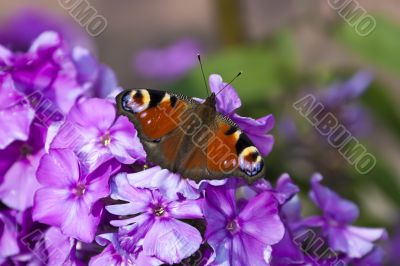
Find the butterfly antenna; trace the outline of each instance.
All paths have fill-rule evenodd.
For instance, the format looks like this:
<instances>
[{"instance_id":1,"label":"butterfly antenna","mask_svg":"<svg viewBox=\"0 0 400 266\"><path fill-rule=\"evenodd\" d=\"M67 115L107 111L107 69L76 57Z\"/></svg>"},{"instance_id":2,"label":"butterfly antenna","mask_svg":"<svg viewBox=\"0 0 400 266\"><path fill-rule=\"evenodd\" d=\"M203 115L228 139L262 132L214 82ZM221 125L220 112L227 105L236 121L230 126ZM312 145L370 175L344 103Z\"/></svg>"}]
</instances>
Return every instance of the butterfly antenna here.
<instances>
[{"instance_id":1,"label":"butterfly antenna","mask_svg":"<svg viewBox=\"0 0 400 266\"><path fill-rule=\"evenodd\" d=\"M237 77L238 78L242 73L242 71L239 71L241 72L237 72L239 73L229 82L219 91L215 94L217 95L222 92L225 88L234 82L234 79L235 81Z\"/></svg>"},{"instance_id":2,"label":"butterfly antenna","mask_svg":"<svg viewBox=\"0 0 400 266\"><path fill-rule=\"evenodd\" d=\"M209 95L209 93L210 91L207 84L206 79L204 72L202 63L200 54L197 54L198 59L200 66L204 82L207 95L208 97Z\"/></svg>"}]
</instances>

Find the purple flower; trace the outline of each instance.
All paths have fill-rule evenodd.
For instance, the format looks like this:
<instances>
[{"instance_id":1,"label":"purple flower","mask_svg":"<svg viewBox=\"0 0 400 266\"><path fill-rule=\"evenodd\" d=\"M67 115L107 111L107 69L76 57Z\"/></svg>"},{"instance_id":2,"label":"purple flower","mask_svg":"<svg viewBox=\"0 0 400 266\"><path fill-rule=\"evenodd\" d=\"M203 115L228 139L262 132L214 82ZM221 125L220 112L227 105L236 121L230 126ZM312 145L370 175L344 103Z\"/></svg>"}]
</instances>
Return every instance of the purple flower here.
<instances>
[{"instance_id":1,"label":"purple flower","mask_svg":"<svg viewBox=\"0 0 400 266\"><path fill-rule=\"evenodd\" d=\"M2 264L6 259L15 255L19 253L20 249L19 249L17 237L18 237L17 226L15 218L9 212L1 211L0 214L0 263Z\"/></svg>"},{"instance_id":2,"label":"purple flower","mask_svg":"<svg viewBox=\"0 0 400 266\"><path fill-rule=\"evenodd\" d=\"M264 179L257 180L251 187L241 187L241 193L248 199L264 192L272 193L279 205L279 215L285 227L285 232L283 238L277 243L272 246L271 260L270 264L279 266L286 265L295 265L305 262L303 253L293 240L293 232L298 229L298 224L301 219L300 215L301 209L299 199L297 195L299 189L292 181L288 174L285 173L280 176L274 189L269 182Z\"/></svg>"},{"instance_id":3,"label":"purple flower","mask_svg":"<svg viewBox=\"0 0 400 266\"><path fill-rule=\"evenodd\" d=\"M373 79L373 72L366 70L362 70L357 73L347 81L341 83L337 83L332 85L326 89L321 91L319 97L320 101L324 104L326 109L325 112L321 113L321 117L329 111L333 112L339 119L353 134L364 135L371 130L371 124L368 111L354 101L359 97L367 90Z\"/></svg>"},{"instance_id":4,"label":"purple flower","mask_svg":"<svg viewBox=\"0 0 400 266\"><path fill-rule=\"evenodd\" d=\"M225 184L227 179L219 180L202 180L198 183L192 180L182 177L180 174L171 172L158 166L154 166L154 167L141 171L127 175L128 183L137 188L157 189L167 198L173 200L180 198L182 196L187 199L196 199L200 197L202 190L209 185L219 186Z\"/></svg>"},{"instance_id":5,"label":"purple flower","mask_svg":"<svg viewBox=\"0 0 400 266\"><path fill-rule=\"evenodd\" d=\"M43 239L48 256L47 259L47 265L79 265L79 263L76 259L75 255L76 251L76 245L77 241L76 240L65 235L61 231L61 230L55 227L50 227L45 233Z\"/></svg>"},{"instance_id":6,"label":"purple flower","mask_svg":"<svg viewBox=\"0 0 400 266\"><path fill-rule=\"evenodd\" d=\"M125 117L121 116L117 117L115 107L110 101L96 98L86 99L81 101L74 106L68 115L65 122L61 127L51 143L51 148L68 148L73 149L85 166L91 171L103 163L113 158L124 164L129 164L133 163L137 160L144 160L145 153L141 144L137 136L137 133L132 123Z\"/></svg>"},{"instance_id":7,"label":"purple flower","mask_svg":"<svg viewBox=\"0 0 400 266\"><path fill-rule=\"evenodd\" d=\"M284 235L284 227L278 215L278 202L271 192L266 191L250 199L243 204L238 204L235 197L236 193L236 184L229 182L226 185L218 187L207 186L205 193L205 202L203 210L207 225L205 237L209 245L214 249L215 253L213 261L210 265L268 265L271 254L271 245L275 244L281 240Z\"/></svg>"},{"instance_id":8,"label":"purple flower","mask_svg":"<svg viewBox=\"0 0 400 266\"><path fill-rule=\"evenodd\" d=\"M389 261L395 264L395 262L400 261L400 255L398 251L400 250L400 228L398 224L397 225L395 229L395 230L391 236L390 241L390 245L388 248L388 253Z\"/></svg>"},{"instance_id":9,"label":"purple flower","mask_svg":"<svg viewBox=\"0 0 400 266\"><path fill-rule=\"evenodd\" d=\"M12 78L15 87L26 96L31 105L35 110L38 118L44 123L49 121L60 120L63 114L67 113L73 105L78 97L82 95L85 89L77 82L77 71L68 51L65 47L65 44L60 36L54 32L44 32L33 42L29 50L25 53L13 53L1 47L0 67L3 67L3 72L9 74Z\"/></svg>"},{"instance_id":10,"label":"purple flower","mask_svg":"<svg viewBox=\"0 0 400 266\"><path fill-rule=\"evenodd\" d=\"M117 234L107 233L108 234L103 234L96 237L96 241L102 246L106 246L102 252L98 255L92 257L89 263L90 266L106 266L113 265L118 266L131 265L158 266L164 263L155 257L145 256L142 251L137 258L130 254L126 252L121 248L119 243Z\"/></svg>"},{"instance_id":11,"label":"purple flower","mask_svg":"<svg viewBox=\"0 0 400 266\"><path fill-rule=\"evenodd\" d=\"M351 78L345 82L339 83L334 84L322 91L320 97L323 102L330 107L333 107L342 104L348 103L348 102L357 98L363 94L368 88L373 79L373 72L366 70L362 70L357 73Z\"/></svg>"},{"instance_id":12,"label":"purple flower","mask_svg":"<svg viewBox=\"0 0 400 266\"><path fill-rule=\"evenodd\" d=\"M19 253L9 258L9 261L14 265L72 265L83 265L76 258L76 248L77 240L69 237L61 233L60 229L55 227L48 227L42 224L38 223L32 221L32 210L29 209L23 212L15 212L18 226L14 225L18 232Z\"/></svg>"},{"instance_id":13,"label":"purple flower","mask_svg":"<svg viewBox=\"0 0 400 266\"><path fill-rule=\"evenodd\" d=\"M247 200L258 195L263 192L268 192L272 193L275 198L279 204L279 205L283 205L293 197L299 192L299 188L293 183L290 177L287 173L283 173L278 179L275 190L272 186L268 181L264 179L260 179L256 181L250 186L246 186L242 184L239 189L241 194L243 198Z\"/></svg>"},{"instance_id":14,"label":"purple flower","mask_svg":"<svg viewBox=\"0 0 400 266\"><path fill-rule=\"evenodd\" d=\"M103 251L99 254L91 258L89 265L117 265L115 266L129 265L129 263L133 263L136 259L128 254L126 254L121 248L120 250L118 240L116 234L109 233L101 235L96 237L96 242L103 246L106 246ZM120 254L123 253L123 255Z\"/></svg>"},{"instance_id":15,"label":"purple flower","mask_svg":"<svg viewBox=\"0 0 400 266\"><path fill-rule=\"evenodd\" d=\"M310 90L306 93L316 95L317 101L324 105L323 110L311 112L311 115L315 115L319 120L329 113L334 114L338 121L342 124L353 134L360 136L367 136L372 129L370 115L368 110L356 102L357 98L361 96L368 88L373 79L373 73L367 70L362 70L357 73L347 80L343 82L338 82L321 90ZM285 137L287 142L291 145L304 145L304 136L302 135L302 130L299 130L300 125L297 125L295 117L287 113L281 116L281 120L278 122L280 131Z\"/></svg>"},{"instance_id":16,"label":"purple flower","mask_svg":"<svg viewBox=\"0 0 400 266\"><path fill-rule=\"evenodd\" d=\"M279 177L277 182L275 192L276 190L276 197L281 205L284 205L294 197L300 190L298 186L294 184L292 180L288 174L284 173Z\"/></svg>"},{"instance_id":17,"label":"purple flower","mask_svg":"<svg viewBox=\"0 0 400 266\"><path fill-rule=\"evenodd\" d=\"M128 202L123 204L109 205L105 208L111 213L117 215L137 215L123 220L115 220L110 223L115 226L119 226L118 238L119 246L127 253L138 255L142 252L147 256L153 256L169 264L177 263L193 254L199 247L202 240L201 236L198 230L192 226L178 220L179 219L197 219L203 217L201 210L201 200L188 200L172 201L164 197L158 190L138 189L130 185L125 174L119 174L113 180L111 197L116 200L123 200Z\"/></svg>"},{"instance_id":18,"label":"purple flower","mask_svg":"<svg viewBox=\"0 0 400 266\"><path fill-rule=\"evenodd\" d=\"M128 183L136 188L140 188L157 189L166 197L172 200L178 199L180 194L187 199L196 199L200 197L200 193L197 189L193 187L188 179L182 178L179 174L171 172L165 169L162 169L158 166L156 166L136 173L128 174L127 177Z\"/></svg>"},{"instance_id":19,"label":"purple flower","mask_svg":"<svg viewBox=\"0 0 400 266\"><path fill-rule=\"evenodd\" d=\"M363 258L361 259L354 259L351 263L351 265L358 266L379 266L383 265L384 255L385 255L383 250L381 248L377 247L375 247L372 251Z\"/></svg>"},{"instance_id":20,"label":"purple flower","mask_svg":"<svg viewBox=\"0 0 400 266\"><path fill-rule=\"evenodd\" d=\"M356 220L359 214L359 211L356 205L352 202L344 199L328 188L321 185L320 182L323 178L319 173L312 176L312 191L309 195L313 201L323 212L323 216L311 217L308 218L303 221L306 225L313 227L322 227L322 234L327 237L330 246L333 250L343 252L350 258L362 258L374 248L374 241L384 238L386 234L385 230L381 228L368 228L349 225Z\"/></svg>"},{"instance_id":21,"label":"purple flower","mask_svg":"<svg viewBox=\"0 0 400 266\"><path fill-rule=\"evenodd\" d=\"M149 79L170 80L178 79L191 70L197 63L197 55L200 51L200 45L195 41L191 39L182 39L163 49L144 49L134 56L134 69L142 76Z\"/></svg>"},{"instance_id":22,"label":"purple flower","mask_svg":"<svg viewBox=\"0 0 400 266\"><path fill-rule=\"evenodd\" d=\"M44 155L40 163L37 173L37 177L43 187L36 192L33 213L33 220L54 226L59 227L65 235L76 238L84 242L91 242L94 238L97 227L99 223L103 207L99 199L108 196L109 192L108 180L111 173L111 166L104 165L95 171L87 175L83 175L78 159L72 151L67 149L52 149L49 154Z\"/></svg>"},{"instance_id":23,"label":"purple flower","mask_svg":"<svg viewBox=\"0 0 400 266\"><path fill-rule=\"evenodd\" d=\"M257 119L253 119L248 117L242 117L234 112L241 106L241 101L233 87L229 84L222 92L217 95L217 110L232 119L248 136L264 156L268 155L272 149L274 141L273 135L266 135L273 127L275 122L273 115L268 115ZM209 82L211 91L217 94L226 84L220 75L214 74L209 76Z\"/></svg>"},{"instance_id":24,"label":"purple flower","mask_svg":"<svg viewBox=\"0 0 400 266\"><path fill-rule=\"evenodd\" d=\"M75 64L77 71L77 79L80 85L87 91L89 95L97 97L104 98L110 94L118 85L116 77L113 71L108 66L99 63L95 57L90 53L90 51L81 47L77 46L72 49L72 59Z\"/></svg>"},{"instance_id":25,"label":"purple flower","mask_svg":"<svg viewBox=\"0 0 400 266\"><path fill-rule=\"evenodd\" d=\"M93 48L93 42L88 38L86 33L75 23L68 18L62 18L58 15L44 12L42 10L31 8L26 8L14 14L7 20L3 24L0 29L0 42L14 51L27 51L29 48L32 41L45 31L54 31L59 33L70 45L79 45L88 48Z\"/></svg>"},{"instance_id":26,"label":"purple flower","mask_svg":"<svg viewBox=\"0 0 400 266\"><path fill-rule=\"evenodd\" d=\"M293 238L293 234L289 231L290 229L285 226L285 234L280 242L272 246L272 255L271 264L272 266L295 265L303 265L306 261L306 257L303 253L299 246L294 243Z\"/></svg>"},{"instance_id":27,"label":"purple flower","mask_svg":"<svg viewBox=\"0 0 400 266\"><path fill-rule=\"evenodd\" d=\"M0 149L3 149L16 140L24 141L28 139L30 126L34 118L34 111L24 99L23 94L17 90L13 82L11 75L7 74L0 70L0 124L1 124L0 131ZM1 61L3 49L0 45L0 68L1 70Z\"/></svg>"},{"instance_id":28,"label":"purple flower","mask_svg":"<svg viewBox=\"0 0 400 266\"><path fill-rule=\"evenodd\" d=\"M280 216L285 226L285 232L284 236L280 242L272 246L272 258L271 265L277 266L290 265L303 265L306 261L306 257L303 253L298 244L294 242L295 237L298 233L302 233L302 228L298 228L298 225L301 220L301 208L300 201L297 194L299 192L299 188L295 185L287 174L283 174L278 180L276 187L276 196L280 203Z\"/></svg>"},{"instance_id":29,"label":"purple flower","mask_svg":"<svg viewBox=\"0 0 400 266\"><path fill-rule=\"evenodd\" d=\"M44 141L46 137L46 133L47 129L42 126L34 123L31 127L29 139L25 142L19 141L15 141L4 150L0 150L1 161L4 160L7 167L4 168L4 174L2 182L0 186L0 197L2 202L9 207L21 211L33 206L33 202L34 194L40 186L36 178L36 172L41 158L44 153Z\"/></svg>"}]
</instances>

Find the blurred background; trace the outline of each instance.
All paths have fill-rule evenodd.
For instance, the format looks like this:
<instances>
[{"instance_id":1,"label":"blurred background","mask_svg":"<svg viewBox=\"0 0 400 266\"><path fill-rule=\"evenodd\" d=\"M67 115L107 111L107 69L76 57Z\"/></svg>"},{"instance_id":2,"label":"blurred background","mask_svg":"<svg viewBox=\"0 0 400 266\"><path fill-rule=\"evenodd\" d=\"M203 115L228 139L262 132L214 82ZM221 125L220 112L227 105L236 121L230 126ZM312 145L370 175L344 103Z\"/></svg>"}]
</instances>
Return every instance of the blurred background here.
<instances>
[{"instance_id":1,"label":"blurred background","mask_svg":"<svg viewBox=\"0 0 400 266\"><path fill-rule=\"evenodd\" d=\"M73 45L80 45L90 49L100 62L109 66L115 73L115 82L123 88L146 87L169 90L191 96L206 97L196 54L201 53L206 74L219 73L227 82L241 70L244 74L233 83L242 101L241 115L259 117L272 112L277 122L272 132L276 141L273 151L266 159L268 177L273 183L282 172L288 172L301 187L306 198L310 175L317 171L325 176L325 183L360 206L361 214L357 224L367 226L386 226L392 239L386 244L388 250L387 265L399 258L395 248L400 242L400 98L400 5L398 0L353 0L346 9L335 9L332 0L274 1L270 0L134 1L121 0L112 2L103 0L83 1L106 22L104 30L95 33L87 28L90 20L85 14L64 9L68 2L81 2L72 0L3 1L0 5L0 43L14 50L27 50L31 41L43 30L57 30ZM358 173L291 105L307 93L313 93L377 159L376 166L367 175ZM376 23L373 28L357 24L357 14L366 15ZM315 212L307 203L304 209L305 214ZM365 14L353 13L355 7L361 8Z\"/></svg>"}]
</instances>

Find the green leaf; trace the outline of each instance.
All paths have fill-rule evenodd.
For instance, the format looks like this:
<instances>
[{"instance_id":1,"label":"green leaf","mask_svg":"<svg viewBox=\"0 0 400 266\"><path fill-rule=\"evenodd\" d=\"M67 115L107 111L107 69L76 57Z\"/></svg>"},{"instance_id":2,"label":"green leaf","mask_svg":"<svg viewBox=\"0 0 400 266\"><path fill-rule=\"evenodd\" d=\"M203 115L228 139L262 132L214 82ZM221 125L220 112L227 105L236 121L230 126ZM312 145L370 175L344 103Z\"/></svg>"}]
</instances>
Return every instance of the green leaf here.
<instances>
[{"instance_id":1,"label":"green leaf","mask_svg":"<svg viewBox=\"0 0 400 266\"><path fill-rule=\"evenodd\" d=\"M400 72L400 55L399 51L400 37L400 27L393 22L385 18L374 15L373 17L376 19L376 28L370 35L363 37L358 35L354 28L345 23L340 27L336 35L338 40L348 46L352 51L371 63L384 67L389 70Z\"/></svg>"},{"instance_id":2,"label":"green leaf","mask_svg":"<svg viewBox=\"0 0 400 266\"><path fill-rule=\"evenodd\" d=\"M382 86L376 82L371 84L370 88L366 91L362 97L362 101L370 108L370 111L374 113L374 115L390 129L394 131L397 136L400 137L400 117L399 113L398 108L392 97L389 95L387 89Z\"/></svg>"},{"instance_id":3,"label":"green leaf","mask_svg":"<svg viewBox=\"0 0 400 266\"><path fill-rule=\"evenodd\" d=\"M279 94L283 88L289 87L288 84L292 84L295 77L296 61L296 52L294 48L293 41L289 33L284 32L261 44L229 48L223 50L216 54L205 57L203 60L207 78L210 73L220 74L226 82L230 80L240 71L244 73L234 82L234 86L243 101L264 101L268 97ZM176 85L179 91L189 96L204 97L205 91L200 68L193 71L185 78Z\"/></svg>"},{"instance_id":4,"label":"green leaf","mask_svg":"<svg viewBox=\"0 0 400 266\"><path fill-rule=\"evenodd\" d=\"M397 176L394 170L390 168L385 161L383 156L379 156L378 152L372 151L370 152L376 157L377 161L376 165L371 172L365 175L356 174L354 170L354 175L357 179L353 187L354 188L358 187L356 184L360 182L364 183L365 182L372 184L381 189L387 197L389 199L395 204L400 207L400 196L398 183L396 182Z\"/></svg>"}]
</instances>

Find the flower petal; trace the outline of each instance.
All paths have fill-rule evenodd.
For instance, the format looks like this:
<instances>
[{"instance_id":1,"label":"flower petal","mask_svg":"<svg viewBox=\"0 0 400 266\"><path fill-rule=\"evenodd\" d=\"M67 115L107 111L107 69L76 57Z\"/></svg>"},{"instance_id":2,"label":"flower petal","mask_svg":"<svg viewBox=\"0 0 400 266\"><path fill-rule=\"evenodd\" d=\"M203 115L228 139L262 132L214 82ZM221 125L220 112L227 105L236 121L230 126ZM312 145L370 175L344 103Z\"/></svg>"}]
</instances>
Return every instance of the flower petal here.
<instances>
[{"instance_id":1,"label":"flower petal","mask_svg":"<svg viewBox=\"0 0 400 266\"><path fill-rule=\"evenodd\" d=\"M359 214L359 210L356 204L348 200L342 198L337 194L328 188L320 184L320 182L323 178L319 173L312 175L312 182L311 180L312 190L310 196L314 203L329 217L334 220L346 223L351 223L356 220Z\"/></svg>"},{"instance_id":2,"label":"flower petal","mask_svg":"<svg viewBox=\"0 0 400 266\"><path fill-rule=\"evenodd\" d=\"M272 114L256 119L254 119L237 115L234 116L236 121L238 119L238 123L244 128L251 128L256 131L262 133L267 133L272 130L275 125L275 120L274 116Z\"/></svg>"},{"instance_id":3,"label":"flower petal","mask_svg":"<svg viewBox=\"0 0 400 266\"><path fill-rule=\"evenodd\" d=\"M4 258L18 254L20 251L17 238L18 238L17 225L15 219L2 211L0 214L0 255L1 261L3 257Z\"/></svg>"},{"instance_id":4,"label":"flower petal","mask_svg":"<svg viewBox=\"0 0 400 266\"><path fill-rule=\"evenodd\" d=\"M259 195L251 199L240 213L238 217L242 232L247 235L266 245L270 245L275 244L282 239L285 231L283 223L282 223L278 214L278 205L276 200L272 193L268 192L264 192Z\"/></svg>"},{"instance_id":5,"label":"flower petal","mask_svg":"<svg viewBox=\"0 0 400 266\"><path fill-rule=\"evenodd\" d=\"M118 87L118 83L117 78L113 70L109 67L105 65L101 64L100 64L98 68L99 70L99 74L96 81L93 85L92 89L90 89L94 92L94 96L102 98L108 98L109 95ZM111 99L114 103L115 97Z\"/></svg>"},{"instance_id":6,"label":"flower petal","mask_svg":"<svg viewBox=\"0 0 400 266\"><path fill-rule=\"evenodd\" d=\"M64 221L69 210L68 198L70 196L68 191L64 189L42 188L36 192L34 200L34 207L32 212L33 220L35 221L39 221L43 223L59 227Z\"/></svg>"},{"instance_id":7,"label":"flower petal","mask_svg":"<svg viewBox=\"0 0 400 266\"><path fill-rule=\"evenodd\" d=\"M355 266L365 266L363 265L372 266L379 266L383 265L383 262L386 254L385 253L383 249L379 247L376 247L376 248L364 257L360 259L355 259L353 263L354 263Z\"/></svg>"},{"instance_id":8,"label":"flower petal","mask_svg":"<svg viewBox=\"0 0 400 266\"><path fill-rule=\"evenodd\" d=\"M226 115L230 115L232 113L241 106L241 101L238 95L234 89L230 84L225 89L224 87L228 83L224 83L221 76L216 74L211 74L209 80L210 88L212 92L217 94L216 101L217 99L217 110L222 113ZM221 90L224 88L223 92Z\"/></svg>"},{"instance_id":9,"label":"flower petal","mask_svg":"<svg viewBox=\"0 0 400 266\"><path fill-rule=\"evenodd\" d=\"M4 177L7 172L10 168L20 156L21 154L20 150L21 148L21 143L15 142L13 142L13 143L9 145L4 149L0 149L0 159L1 157L0 164L0 182L3 182Z\"/></svg>"},{"instance_id":10,"label":"flower petal","mask_svg":"<svg viewBox=\"0 0 400 266\"><path fill-rule=\"evenodd\" d=\"M34 111L24 99L22 95L16 90L13 81L9 75L0 75L0 96L2 99L0 102L0 149L3 149L15 140L19 140L26 141L29 136L30 127L35 115Z\"/></svg>"},{"instance_id":11,"label":"flower petal","mask_svg":"<svg viewBox=\"0 0 400 266\"><path fill-rule=\"evenodd\" d=\"M76 199L78 200L71 200L67 203L69 211L67 213L64 217L66 218L62 220L61 228L62 232L68 236L72 237L84 242L89 243L93 241L100 219L102 211L102 206L97 206L97 208L91 208L94 206L89 206L82 200ZM62 208L59 206L60 210Z\"/></svg>"},{"instance_id":12,"label":"flower petal","mask_svg":"<svg viewBox=\"0 0 400 266\"><path fill-rule=\"evenodd\" d=\"M228 182L226 185L217 187L209 186L206 188L205 195L205 200L207 205L212 207L216 210L220 212L227 217L233 217L236 213L235 190L235 185Z\"/></svg>"},{"instance_id":13,"label":"flower petal","mask_svg":"<svg viewBox=\"0 0 400 266\"><path fill-rule=\"evenodd\" d=\"M385 229L381 228L369 228L354 226L348 226L348 231L353 234L361 237L366 240L371 241L376 241L383 238L386 238L387 234Z\"/></svg>"},{"instance_id":14,"label":"flower petal","mask_svg":"<svg viewBox=\"0 0 400 266\"><path fill-rule=\"evenodd\" d=\"M62 234L61 230L55 227L50 227L46 232L44 236L44 241L48 254L48 264L53 265L63 265L69 258L71 251L75 244L73 239L63 234Z\"/></svg>"},{"instance_id":15,"label":"flower petal","mask_svg":"<svg viewBox=\"0 0 400 266\"><path fill-rule=\"evenodd\" d=\"M325 221L323 217L319 216L310 216L308 217L303 219L301 222L302 225L305 225L309 227L322 227L325 223Z\"/></svg>"},{"instance_id":16,"label":"flower petal","mask_svg":"<svg viewBox=\"0 0 400 266\"><path fill-rule=\"evenodd\" d=\"M11 51L2 45L0 45L0 63L4 64L5 65L9 65L13 62L11 62L12 56L13 55ZM2 43L4 43L3 41Z\"/></svg>"},{"instance_id":17,"label":"flower petal","mask_svg":"<svg viewBox=\"0 0 400 266\"><path fill-rule=\"evenodd\" d=\"M299 192L300 190L298 186L294 184L290 177L287 173L283 173L279 178L276 185L276 189L278 192L278 199L280 202L280 204L282 204L289 200Z\"/></svg>"},{"instance_id":18,"label":"flower petal","mask_svg":"<svg viewBox=\"0 0 400 266\"><path fill-rule=\"evenodd\" d=\"M12 166L8 171L4 178L4 182L0 185L0 195L2 202L11 208L23 211L28 208L33 206L33 201L35 192L40 186L36 178L36 171L38 163L37 161L39 160L42 153L34 156L31 161L26 159L20 160L16 162Z\"/></svg>"},{"instance_id":19,"label":"flower petal","mask_svg":"<svg viewBox=\"0 0 400 266\"><path fill-rule=\"evenodd\" d=\"M239 235L235 235L232 239L231 242L231 246L229 254L229 265L235 265L235 264L239 265L243 265L256 266L254 265L248 264L249 262L248 260L249 254L247 254L247 250L245 246L244 245L243 241ZM253 250L251 251L256 252L251 255L254 257L259 257L260 254L258 254L257 255L257 250ZM258 259L258 264L255 265L263 265ZM255 248L252 244L250 248Z\"/></svg>"},{"instance_id":20,"label":"flower petal","mask_svg":"<svg viewBox=\"0 0 400 266\"><path fill-rule=\"evenodd\" d=\"M272 246L272 265L296 265L301 264L304 260L304 256L299 246L294 243L293 236L289 233L290 228L286 228L284 236L281 241L276 244Z\"/></svg>"},{"instance_id":21,"label":"flower petal","mask_svg":"<svg viewBox=\"0 0 400 266\"><path fill-rule=\"evenodd\" d=\"M342 83L335 84L327 89L322 91L321 100L326 104L332 106L345 103L349 100L356 98L363 94L368 87L371 83L374 77L373 73L368 70L361 70L348 80Z\"/></svg>"},{"instance_id":22,"label":"flower petal","mask_svg":"<svg viewBox=\"0 0 400 266\"><path fill-rule=\"evenodd\" d=\"M170 264L177 263L193 254L197 250L198 250L202 241L201 235L197 229L176 219L162 220L161 219L156 222L145 237L143 244L143 251L145 255L154 256Z\"/></svg>"},{"instance_id":23,"label":"flower petal","mask_svg":"<svg viewBox=\"0 0 400 266\"><path fill-rule=\"evenodd\" d=\"M128 182L133 186L140 188L158 189L163 194L170 200L175 200L179 198L178 193L182 195L188 199L195 199L199 198L200 194L195 188L190 185L190 181L184 178L177 174L171 172L166 169L162 169L158 166L157 166L132 174L128 174Z\"/></svg>"},{"instance_id":24,"label":"flower petal","mask_svg":"<svg viewBox=\"0 0 400 266\"><path fill-rule=\"evenodd\" d=\"M37 53L45 50L49 50L58 48L61 44L61 37L58 33L50 31L46 31L41 34L35 39L30 47L29 52L30 53Z\"/></svg>"},{"instance_id":25,"label":"flower petal","mask_svg":"<svg viewBox=\"0 0 400 266\"><path fill-rule=\"evenodd\" d=\"M45 185L58 187L63 188L69 187L74 184L79 180L79 167L77 159L75 155L71 150L67 149L52 149L49 154L44 155L41 160L38 168L37 175L38 180L41 184Z\"/></svg>"},{"instance_id":26,"label":"flower petal","mask_svg":"<svg viewBox=\"0 0 400 266\"><path fill-rule=\"evenodd\" d=\"M123 261L123 257L115 251L115 249L112 244L108 244L103 250L100 254L91 257L89 262L89 266L107 266L111 265L116 266L122 266L124 262ZM128 265L130 264L125 264Z\"/></svg>"},{"instance_id":27,"label":"flower petal","mask_svg":"<svg viewBox=\"0 0 400 266\"><path fill-rule=\"evenodd\" d=\"M127 253L135 255L142 250L143 239L147 234L154 224L155 220L147 214L143 214L132 218L124 220L126 221L130 220L132 222L119 228L117 236L118 246L114 246L116 247L120 254ZM122 223L116 226L124 225ZM117 221L113 221L114 223Z\"/></svg>"},{"instance_id":28,"label":"flower petal","mask_svg":"<svg viewBox=\"0 0 400 266\"><path fill-rule=\"evenodd\" d=\"M214 247L216 247L221 240L225 237L227 236L228 231L226 230L226 226L228 222L228 217L227 217L213 206L206 203L205 202L203 210L204 216L207 222L206 232L205 233L205 237L210 244Z\"/></svg>"},{"instance_id":29,"label":"flower petal","mask_svg":"<svg viewBox=\"0 0 400 266\"><path fill-rule=\"evenodd\" d=\"M231 265L235 265L237 262L239 266L240 265L259 266L263 265L267 266L270 259L270 254L266 249L270 248L269 246L255 239L251 236L246 234L242 235L237 234L233 237L232 242L232 247L230 259Z\"/></svg>"},{"instance_id":30,"label":"flower petal","mask_svg":"<svg viewBox=\"0 0 400 266\"><path fill-rule=\"evenodd\" d=\"M142 189L138 189L129 184L128 182L126 173L120 173L114 177L111 186L111 197L114 199L127 201L135 204L126 205L118 207L107 207L107 210L114 214L119 215L119 211L125 213L130 211L132 215L140 212L144 212L148 207L152 200L152 193L148 190ZM121 207L125 207L129 209L126 210L122 210Z\"/></svg>"},{"instance_id":31,"label":"flower petal","mask_svg":"<svg viewBox=\"0 0 400 266\"><path fill-rule=\"evenodd\" d=\"M202 207L202 200L186 200L184 201L177 201L171 202L168 206L168 213L173 217L177 219L198 219L203 218Z\"/></svg>"},{"instance_id":32,"label":"flower petal","mask_svg":"<svg viewBox=\"0 0 400 266\"><path fill-rule=\"evenodd\" d=\"M105 133L112 125L115 119L116 111L114 105L108 101L103 99L95 98L91 98L81 102L71 109L70 113L68 115L67 119L73 123L74 123L85 128L90 127L96 128L99 131Z\"/></svg>"},{"instance_id":33,"label":"flower petal","mask_svg":"<svg viewBox=\"0 0 400 266\"><path fill-rule=\"evenodd\" d=\"M94 83L97 78L99 74L98 65L98 63L95 57L86 49L82 47L78 46L77 46L72 49L72 57L78 72L77 78L80 84L90 83Z\"/></svg>"},{"instance_id":34,"label":"flower petal","mask_svg":"<svg viewBox=\"0 0 400 266\"><path fill-rule=\"evenodd\" d=\"M110 131L110 136L111 140L110 143L109 148L114 157L120 162L125 164L129 164L133 163L137 160L145 160L146 154L140 141L137 135L137 133L132 123L128 119L127 117L119 117L111 128Z\"/></svg>"},{"instance_id":35,"label":"flower petal","mask_svg":"<svg viewBox=\"0 0 400 266\"><path fill-rule=\"evenodd\" d=\"M206 264L206 265L219 266L229 266L231 265L229 261L231 256L232 243L232 239L227 237L227 234L222 233L225 231L219 231L217 237L211 242L207 241L212 248L214 252L212 254Z\"/></svg>"},{"instance_id":36,"label":"flower petal","mask_svg":"<svg viewBox=\"0 0 400 266\"><path fill-rule=\"evenodd\" d=\"M110 193L109 180L113 166L106 163L101 166L91 173L86 177L86 188L85 192L84 197L85 202L90 205L94 204L96 201L102 198L107 197Z\"/></svg>"},{"instance_id":37,"label":"flower petal","mask_svg":"<svg viewBox=\"0 0 400 266\"><path fill-rule=\"evenodd\" d=\"M365 228L352 226L348 226L343 228L336 227L332 227L328 229L329 244L335 250L343 252L350 258L362 258L371 251L375 247L373 242L381 238L386 234L384 229L375 229Z\"/></svg>"},{"instance_id":38,"label":"flower petal","mask_svg":"<svg viewBox=\"0 0 400 266\"><path fill-rule=\"evenodd\" d=\"M275 123L274 117L272 115L268 115L264 117L258 119L254 119L240 116L236 114L233 114L232 119L247 135L254 144L264 156L268 155L271 151L274 143L274 139L272 135L265 134L270 131L273 127Z\"/></svg>"}]
</instances>

